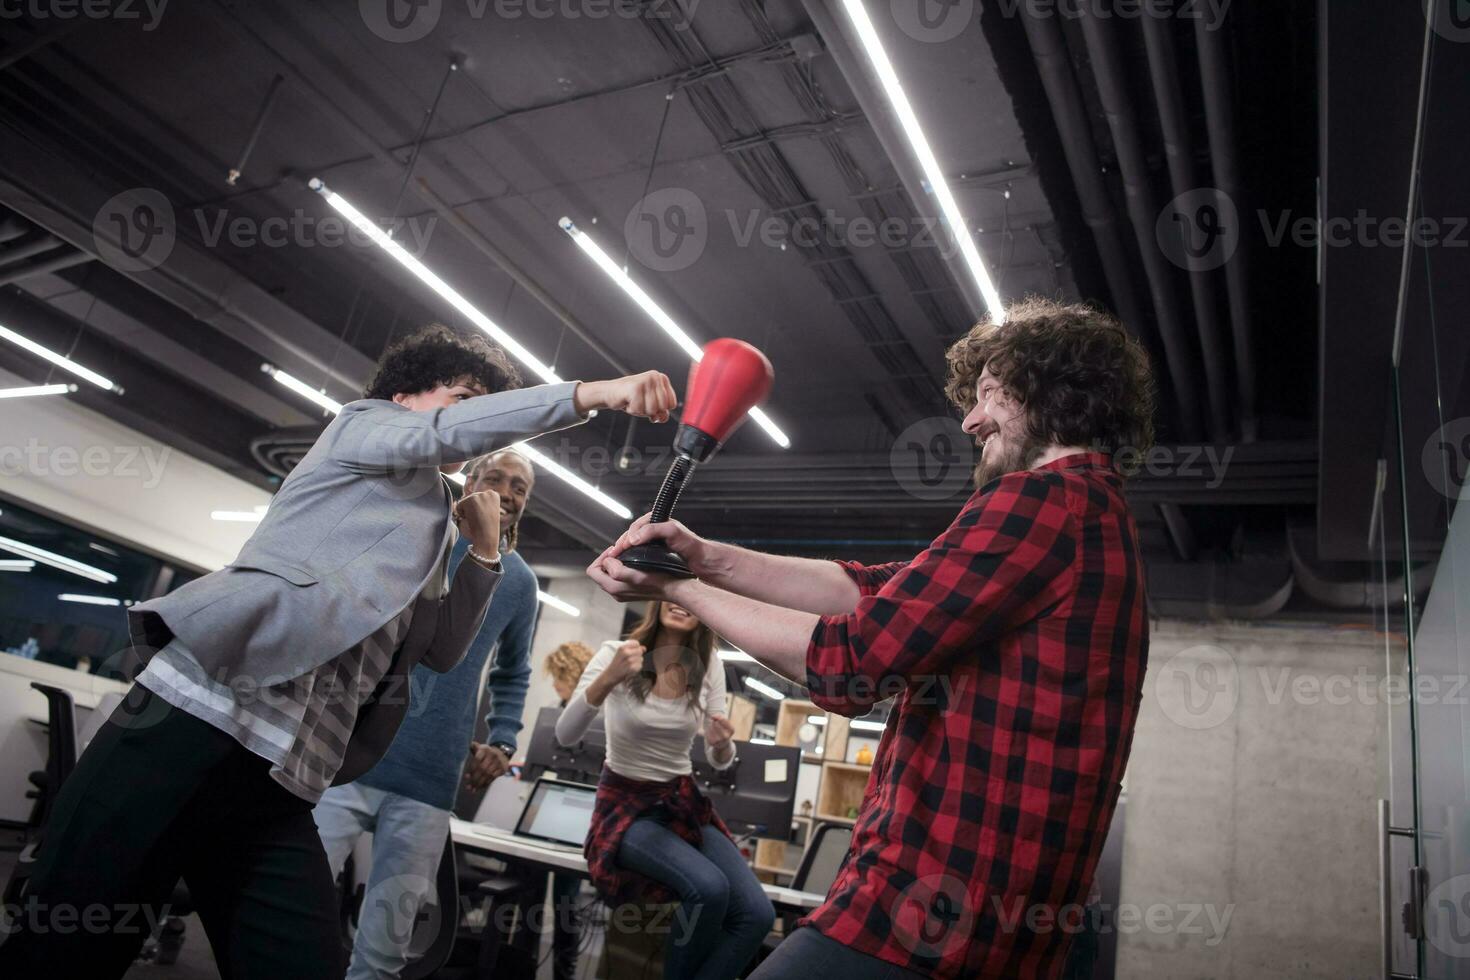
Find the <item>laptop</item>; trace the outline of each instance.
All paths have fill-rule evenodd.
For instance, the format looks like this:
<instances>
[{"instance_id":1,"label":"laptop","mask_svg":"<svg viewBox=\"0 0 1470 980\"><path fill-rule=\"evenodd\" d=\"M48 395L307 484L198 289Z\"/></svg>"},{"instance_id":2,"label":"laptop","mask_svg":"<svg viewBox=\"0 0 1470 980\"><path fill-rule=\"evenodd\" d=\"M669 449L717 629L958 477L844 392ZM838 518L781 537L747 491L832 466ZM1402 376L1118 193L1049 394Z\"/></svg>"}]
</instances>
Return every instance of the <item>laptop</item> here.
<instances>
[{"instance_id":1,"label":"laptop","mask_svg":"<svg viewBox=\"0 0 1470 980\"><path fill-rule=\"evenodd\" d=\"M495 826L480 826L478 830L492 836L522 838L553 849L581 852L589 831L596 798L596 786L542 777L537 779L512 830L508 832Z\"/></svg>"}]
</instances>

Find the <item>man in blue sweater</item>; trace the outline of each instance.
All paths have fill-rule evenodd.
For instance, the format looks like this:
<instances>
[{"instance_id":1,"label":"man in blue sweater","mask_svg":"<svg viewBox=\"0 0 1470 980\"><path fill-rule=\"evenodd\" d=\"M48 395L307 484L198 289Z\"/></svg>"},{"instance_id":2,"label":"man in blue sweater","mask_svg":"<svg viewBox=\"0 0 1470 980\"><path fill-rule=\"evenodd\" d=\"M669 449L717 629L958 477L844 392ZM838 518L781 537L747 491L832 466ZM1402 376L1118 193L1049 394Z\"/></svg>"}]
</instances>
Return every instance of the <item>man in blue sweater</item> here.
<instances>
[{"instance_id":1,"label":"man in blue sweater","mask_svg":"<svg viewBox=\"0 0 1470 980\"><path fill-rule=\"evenodd\" d=\"M421 905L432 892L462 771L473 789L506 772L515 750L530 675L529 652L537 614L537 580L515 549L518 522L530 497L535 475L527 458L509 449L476 460L467 474L466 493L495 489L501 500L503 578L493 596L482 626L461 663L443 675L417 667L412 674L410 710L383 759L354 782L328 789L313 813L335 878L363 831L373 833L373 859L346 980L396 978L405 965L414 922ZM492 648L496 652L486 680L490 695L487 744L472 743L480 677ZM450 569L456 571L469 538L463 536L451 555Z\"/></svg>"}]
</instances>

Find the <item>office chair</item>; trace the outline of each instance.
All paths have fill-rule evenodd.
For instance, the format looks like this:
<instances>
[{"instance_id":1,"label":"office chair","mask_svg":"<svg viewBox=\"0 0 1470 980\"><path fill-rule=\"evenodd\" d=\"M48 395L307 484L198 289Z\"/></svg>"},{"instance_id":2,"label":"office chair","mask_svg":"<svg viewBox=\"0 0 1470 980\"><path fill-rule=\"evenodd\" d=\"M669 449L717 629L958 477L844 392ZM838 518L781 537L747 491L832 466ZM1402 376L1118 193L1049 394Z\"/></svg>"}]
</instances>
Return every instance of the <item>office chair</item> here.
<instances>
[{"instance_id":1,"label":"office chair","mask_svg":"<svg viewBox=\"0 0 1470 980\"><path fill-rule=\"evenodd\" d=\"M820 823L815 826L791 883L793 889L824 894L830 889L850 845L853 831L851 826L832 823Z\"/></svg>"},{"instance_id":2,"label":"office chair","mask_svg":"<svg viewBox=\"0 0 1470 980\"><path fill-rule=\"evenodd\" d=\"M30 686L45 696L48 705L47 728L48 752L45 769L31 772L28 777L33 789L27 791L26 797L35 801L25 829L27 842L20 854L5 887L3 901L8 906L18 906L25 894L26 886L33 871L44 828L63 783L75 768L77 754L74 704L70 693L63 689L33 681Z\"/></svg>"},{"instance_id":3,"label":"office chair","mask_svg":"<svg viewBox=\"0 0 1470 980\"><path fill-rule=\"evenodd\" d=\"M825 822L814 825L797 869L793 875L790 887L796 890L826 894L833 883L851 843L852 826ZM783 908L779 913L782 926L781 936L767 936L758 954L760 960L764 960L793 930L800 914Z\"/></svg>"}]
</instances>

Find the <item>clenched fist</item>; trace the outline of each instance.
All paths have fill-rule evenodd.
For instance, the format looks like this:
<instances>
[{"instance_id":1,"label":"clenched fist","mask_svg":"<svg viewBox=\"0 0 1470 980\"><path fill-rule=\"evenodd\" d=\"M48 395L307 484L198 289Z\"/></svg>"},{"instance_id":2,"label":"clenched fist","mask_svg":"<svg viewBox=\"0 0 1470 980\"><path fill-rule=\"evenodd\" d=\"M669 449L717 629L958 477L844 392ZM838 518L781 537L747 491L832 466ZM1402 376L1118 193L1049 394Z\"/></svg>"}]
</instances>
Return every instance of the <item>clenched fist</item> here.
<instances>
[{"instance_id":1,"label":"clenched fist","mask_svg":"<svg viewBox=\"0 0 1470 980\"><path fill-rule=\"evenodd\" d=\"M618 410L634 416L643 417L659 423L667 421L678 403L676 394L667 376L657 371L648 371L612 380L579 383L573 394L574 407L582 414L599 409Z\"/></svg>"},{"instance_id":2,"label":"clenched fist","mask_svg":"<svg viewBox=\"0 0 1470 980\"><path fill-rule=\"evenodd\" d=\"M707 747L714 749L720 749L729 744L733 736L733 727L724 715L712 714L708 718L704 736Z\"/></svg>"},{"instance_id":3,"label":"clenched fist","mask_svg":"<svg viewBox=\"0 0 1470 980\"><path fill-rule=\"evenodd\" d=\"M611 662L604 672L613 683L618 683L640 672L643 668L645 648L635 640L626 640L619 646Z\"/></svg>"},{"instance_id":4,"label":"clenched fist","mask_svg":"<svg viewBox=\"0 0 1470 980\"><path fill-rule=\"evenodd\" d=\"M493 561L499 554L499 545L501 533L501 510L499 494L492 490L484 490L465 494L455 505L452 516L461 533L467 535L477 554Z\"/></svg>"}]
</instances>

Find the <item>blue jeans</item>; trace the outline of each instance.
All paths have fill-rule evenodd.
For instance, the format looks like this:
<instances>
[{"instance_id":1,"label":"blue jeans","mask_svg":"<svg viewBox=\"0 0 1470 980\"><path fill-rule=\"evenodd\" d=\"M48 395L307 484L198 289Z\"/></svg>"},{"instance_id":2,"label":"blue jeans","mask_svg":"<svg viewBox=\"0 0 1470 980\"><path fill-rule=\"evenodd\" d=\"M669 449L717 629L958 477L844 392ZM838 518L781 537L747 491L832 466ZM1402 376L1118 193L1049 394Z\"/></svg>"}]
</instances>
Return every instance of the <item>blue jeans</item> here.
<instances>
[{"instance_id":1,"label":"blue jeans","mask_svg":"<svg viewBox=\"0 0 1470 980\"><path fill-rule=\"evenodd\" d=\"M398 977L407 961L415 921L424 902L434 902L437 872L446 843L450 812L403 796L354 783L329 788L313 812L334 880L363 832L373 833L373 856L346 980L386 980Z\"/></svg>"},{"instance_id":2,"label":"blue jeans","mask_svg":"<svg viewBox=\"0 0 1470 980\"><path fill-rule=\"evenodd\" d=\"M704 826L701 847L694 848L657 819L640 818L630 826L621 842L617 857L618 865L666 885L678 896L681 906L665 944L665 980L731 980L748 963L773 925L774 908L734 843L714 826Z\"/></svg>"}]
</instances>

